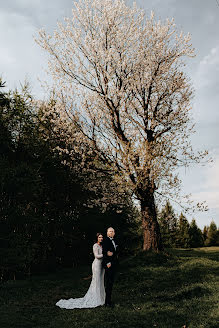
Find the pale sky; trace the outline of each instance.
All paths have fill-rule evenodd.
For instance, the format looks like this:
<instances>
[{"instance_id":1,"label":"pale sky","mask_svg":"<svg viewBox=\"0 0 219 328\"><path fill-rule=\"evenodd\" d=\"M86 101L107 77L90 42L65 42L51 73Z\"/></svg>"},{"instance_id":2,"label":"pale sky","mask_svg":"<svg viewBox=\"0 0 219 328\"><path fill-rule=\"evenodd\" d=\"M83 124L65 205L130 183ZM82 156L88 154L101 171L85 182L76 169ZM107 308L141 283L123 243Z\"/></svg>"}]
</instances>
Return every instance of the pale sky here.
<instances>
[{"instance_id":1,"label":"pale sky","mask_svg":"<svg viewBox=\"0 0 219 328\"><path fill-rule=\"evenodd\" d=\"M186 215L189 221L194 217L200 228L210 224L212 218L219 227L219 104L219 0L136 0L137 5L145 9L148 14L153 10L158 19L174 18L178 28L186 33L190 32L192 36L192 43L196 50L196 57L188 60L186 70L192 81L196 91L193 101L193 115L196 126L196 134L191 137L194 150L201 150L208 149L214 161L211 165L203 166L198 165L192 168L180 170L180 177L183 182L183 189L185 193L192 193L192 199L199 201L206 200L210 211L202 213L198 212L193 215ZM10 89L19 88L20 83L24 83L25 78L31 83L33 95L37 98L44 98L44 91L40 85L39 80L49 80L45 72L47 65L46 54L35 42L33 37L37 35L37 30L43 27L50 33L56 28L57 21L61 20L66 16L70 16L73 0L0 0L0 38L1 42L0 61L0 73ZM132 4L132 0L126 1ZM172 203L173 207L178 208Z\"/></svg>"}]
</instances>

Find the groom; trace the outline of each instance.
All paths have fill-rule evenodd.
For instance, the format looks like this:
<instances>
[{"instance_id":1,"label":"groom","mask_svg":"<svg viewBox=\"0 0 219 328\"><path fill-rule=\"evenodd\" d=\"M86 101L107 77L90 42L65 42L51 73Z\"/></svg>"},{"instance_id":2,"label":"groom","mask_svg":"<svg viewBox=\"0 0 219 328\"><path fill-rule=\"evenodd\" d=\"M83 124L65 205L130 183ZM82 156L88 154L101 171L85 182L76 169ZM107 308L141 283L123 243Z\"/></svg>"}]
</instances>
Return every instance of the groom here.
<instances>
[{"instance_id":1,"label":"groom","mask_svg":"<svg viewBox=\"0 0 219 328\"><path fill-rule=\"evenodd\" d=\"M117 245L114 239L115 234L115 230L111 227L110 226L107 230L107 236L103 241L103 259L102 263L104 268L105 268L105 285L106 293L105 306L113 307L112 306L111 297L114 280L117 258L118 251L117 249Z\"/></svg>"}]
</instances>

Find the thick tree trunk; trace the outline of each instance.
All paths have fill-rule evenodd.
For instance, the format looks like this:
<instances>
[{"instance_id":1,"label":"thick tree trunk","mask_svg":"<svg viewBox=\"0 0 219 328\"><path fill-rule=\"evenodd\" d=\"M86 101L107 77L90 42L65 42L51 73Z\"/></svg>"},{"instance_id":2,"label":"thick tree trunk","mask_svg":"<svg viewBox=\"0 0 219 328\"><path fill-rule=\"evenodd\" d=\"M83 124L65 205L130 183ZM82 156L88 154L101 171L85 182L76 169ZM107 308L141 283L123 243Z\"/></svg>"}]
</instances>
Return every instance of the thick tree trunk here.
<instances>
[{"instance_id":1,"label":"thick tree trunk","mask_svg":"<svg viewBox=\"0 0 219 328\"><path fill-rule=\"evenodd\" d=\"M154 199L154 195L153 194L145 200L141 200L141 212L142 216L143 238L143 250L146 251L152 250L158 252L163 250L163 247L159 225L157 220L157 216Z\"/></svg>"}]
</instances>

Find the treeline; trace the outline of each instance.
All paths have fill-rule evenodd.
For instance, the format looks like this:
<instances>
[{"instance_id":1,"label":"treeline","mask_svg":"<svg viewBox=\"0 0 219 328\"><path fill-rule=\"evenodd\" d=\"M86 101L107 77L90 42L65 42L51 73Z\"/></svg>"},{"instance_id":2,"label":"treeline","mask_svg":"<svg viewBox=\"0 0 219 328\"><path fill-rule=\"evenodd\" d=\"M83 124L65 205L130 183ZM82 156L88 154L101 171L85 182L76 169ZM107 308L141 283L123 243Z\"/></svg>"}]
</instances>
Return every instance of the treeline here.
<instances>
[{"instance_id":1,"label":"treeline","mask_svg":"<svg viewBox=\"0 0 219 328\"><path fill-rule=\"evenodd\" d=\"M175 248L192 248L206 246L219 246L219 231L213 219L210 226L204 226L203 232L197 225L195 219L192 219L191 224L187 219L182 212L179 217L175 214L172 206L169 201L167 201L165 207L160 211L159 216L159 221L161 232L163 242L165 247Z\"/></svg>"},{"instance_id":2,"label":"treeline","mask_svg":"<svg viewBox=\"0 0 219 328\"><path fill-rule=\"evenodd\" d=\"M67 152L54 151L55 145L65 149L64 127L54 128L55 120L49 117L42 121L42 108L46 106L53 107L53 99L37 109L33 104L32 98L25 86L21 92L4 92L4 83L0 82L0 276L2 280L25 278L30 275L48 271L53 271L60 267L68 267L75 266L84 261L92 260L92 246L97 232L106 232L106 228L111 225L115 228L123 246L123 252L139 242L136 232L138 228L138 213L133 207L130 195L121 193L117 191L110 175L104 174L104 163L99 163L100 171L85 170L86 159L83 154L92 154L92 150L84 148L81 152L77 150L70 159ZM117 202L106 205L98 200L114 195L117 193ZM97 188L87 188L90 182L97 184ZM73 152L77 145L68 143L68 146ZM106 191L103 185L107 185L107 196Z\"/></svg>"}]
</instances>

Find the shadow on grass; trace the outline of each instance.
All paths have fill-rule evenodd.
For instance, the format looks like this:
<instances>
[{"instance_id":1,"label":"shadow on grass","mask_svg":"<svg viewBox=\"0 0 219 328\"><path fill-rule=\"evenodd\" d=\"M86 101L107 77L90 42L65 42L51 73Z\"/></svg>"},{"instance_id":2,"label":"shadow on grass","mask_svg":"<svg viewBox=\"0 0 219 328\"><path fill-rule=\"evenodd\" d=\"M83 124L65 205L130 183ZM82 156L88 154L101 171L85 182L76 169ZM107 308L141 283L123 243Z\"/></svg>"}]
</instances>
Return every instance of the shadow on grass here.
<instances>
[{"instance_id":1,"label":"shadow on grass","mask_svg":"<svg viewBox=\"0 0 219 328\"><path fill-rule=\"evenodd\" d=\"M93 328L99 326L130 328L151 328L155 327L164 328L176 328L185 326L189 328L217 328L217 312L216 307L217 299L216 276L218 269L218 252L207 252L199 250L167 250L167 253L157 254L140 252L136 255L122 260L119 265L113 292L113 298L116 304L115 309L100 307L93 309L80 309L68 310L59 308L54 304L61 298L82 297L86 292L90 284L91 265L78 268L61 270L57 273L34 277L26 281L11 281L1 286L0 299L1 303L0 318L0 328L23 328L71 328L77 327L84 328Z\"/></svg>"},{"instance_id":2,"label":"shadow on grass","mask_svg":"<svg viewBox=\"0 0 219 328\"><path fill-rule=\"evenodd\" d=\"M215 261L219 262L219 247L207 247L209 248L205 248L187 249L168 249L168 253L169 252L173 255L177 256L178 257L185 258L189 257L196 258L206 258ZM207 252L206 250L207 249Z\"/></svg>"}]
</instances>

